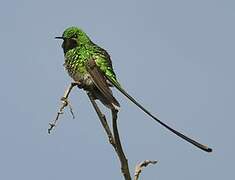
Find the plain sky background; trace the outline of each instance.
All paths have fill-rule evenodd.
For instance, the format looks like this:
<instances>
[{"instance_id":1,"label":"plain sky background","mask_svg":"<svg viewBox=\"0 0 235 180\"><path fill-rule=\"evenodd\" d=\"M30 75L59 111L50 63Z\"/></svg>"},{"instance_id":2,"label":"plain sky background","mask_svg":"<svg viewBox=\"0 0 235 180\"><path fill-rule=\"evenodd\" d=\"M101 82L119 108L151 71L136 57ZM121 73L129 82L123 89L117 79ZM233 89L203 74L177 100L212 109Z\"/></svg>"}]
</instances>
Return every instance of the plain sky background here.
<instances>
[{"instance_id":1,"label":"plain sky background","mask_svg":"<svg viewBox=\"0 0 235 180\"><path fill-rule=\"evenodd\" d=\"M105 48L111 55L115 71L123 87L166 123L203 143L207 144L213 148L214 152L209 154L198 149L175 136L152 120L115 90L114 94L121 103L121 110L119 114L119 127L124 149L128 158L132 175L135 166L140 160L151 159L159 160L159 163L144 170L141 179L148 180L190 179L195 180L201 179L216 180L224 179L231 180L235 178L235 145L234 141L235 87L234 83L235 53L235 1L199 0L195 1L185 0L150 0L136 1L117 0L81 1L77 0L55 1L9 0L0 2L0 36L1 42L0 79L1 83L0 98L1 123L0 128L0 180L34 180L103 179L119 180L123 178L120 172L118 160L85 93L76 89L72 93L70 98L76 117L73 121L67 109L60 120L59 125L51 135L47 134L48 123L55 118L56 112L59 106L59 100L71 80L66 73L63 67L63 53L61 47L61 41L54 40L54 36L60 36L65 28L72 25L78 26L85 30L94 42Z\"/></svg>"}]
</instances>

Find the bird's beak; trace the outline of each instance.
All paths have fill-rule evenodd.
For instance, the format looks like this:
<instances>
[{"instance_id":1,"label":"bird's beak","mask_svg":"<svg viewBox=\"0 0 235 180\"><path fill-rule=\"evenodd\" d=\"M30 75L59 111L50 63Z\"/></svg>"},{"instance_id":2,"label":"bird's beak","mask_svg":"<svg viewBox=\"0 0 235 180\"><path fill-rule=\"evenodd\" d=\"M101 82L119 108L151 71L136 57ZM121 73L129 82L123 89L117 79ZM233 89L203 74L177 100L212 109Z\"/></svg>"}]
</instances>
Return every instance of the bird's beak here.
<instances>
[{"instance_id":1,"label":"bird's beak","mask_svg":"<svg viewBox=\"0 0 235 180\"><path fill-rule=\"evenodd\" d=\"M55 37L55 39L65 39L62 37Z\"/></svg>"}]
</instances>

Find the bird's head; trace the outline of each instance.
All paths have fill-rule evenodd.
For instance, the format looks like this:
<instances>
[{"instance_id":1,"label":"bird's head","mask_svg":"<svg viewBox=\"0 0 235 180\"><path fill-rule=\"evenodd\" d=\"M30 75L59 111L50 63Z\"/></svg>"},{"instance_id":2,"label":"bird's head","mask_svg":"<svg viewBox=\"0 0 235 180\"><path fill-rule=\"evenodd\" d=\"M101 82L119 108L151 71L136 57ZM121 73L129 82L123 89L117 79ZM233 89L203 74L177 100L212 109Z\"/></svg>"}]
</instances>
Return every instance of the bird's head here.
<instances>
[{"instance_id":1,"label":"bird's head","mask_svg":"<svg viewBox=\"0 0 235 180\"><path fill-rule=\"evenodd\" d=\"M76 47L80 44L85 44L89 42L90 42L90 40L86 33L79 28L77 27L70 27L64 30L62 37L54 37L57 39L61 39L63 40L62 47L64 51L65 54L67 51Z\"/></svg>"}]
</instances>

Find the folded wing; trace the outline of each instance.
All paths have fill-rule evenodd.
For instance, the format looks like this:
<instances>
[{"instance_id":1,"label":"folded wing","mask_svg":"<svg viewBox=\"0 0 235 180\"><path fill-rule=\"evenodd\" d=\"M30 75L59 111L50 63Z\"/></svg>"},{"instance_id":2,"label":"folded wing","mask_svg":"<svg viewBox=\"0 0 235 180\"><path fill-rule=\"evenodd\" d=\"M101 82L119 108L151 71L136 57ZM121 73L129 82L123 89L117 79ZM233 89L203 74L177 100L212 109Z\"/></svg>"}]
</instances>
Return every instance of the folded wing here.
<instances>
[{"instance_id":1,"label":"folded wing","mask_svg":"<svg viewBox=\"0 0 235 180\"><path fill-rule=\"evenodd\" d=\"M95 60L92 59L92 60L87 61L86 65L86 69L90 75L94 83L100 92L100 97L96 97L98 98L107 106L112 109L113 108L117 109L118 110L120 106L119 102L116 99L113 95L108 83L107 79L104 74L99 68L96 64Z\"/></svg>"}]
</instances>

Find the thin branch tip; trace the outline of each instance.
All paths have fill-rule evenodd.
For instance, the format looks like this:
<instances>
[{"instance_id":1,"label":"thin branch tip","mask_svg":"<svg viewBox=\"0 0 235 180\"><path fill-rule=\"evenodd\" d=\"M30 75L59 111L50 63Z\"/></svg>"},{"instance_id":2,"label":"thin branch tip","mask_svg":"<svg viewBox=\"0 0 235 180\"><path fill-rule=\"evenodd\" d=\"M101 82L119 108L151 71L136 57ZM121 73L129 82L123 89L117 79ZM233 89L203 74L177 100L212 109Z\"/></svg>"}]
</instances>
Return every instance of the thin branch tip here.
<instances>
[{"instance_id":1,"label":"thin branch tip","mask_svg":"<svg viewBox=\"0 0 235 180\"><path fill-rule=\"evenodd\" d=\"M75 118L75 116L73 112L72 106L69 101L68 98L70 93L73 88L73 87L77 85L77 83L73 83L75 82L71 83L69 87L66 90L63 97L62 96L60 100L61 102L61 106L58 111L57 114L56 118L51 122L53 123L49 123L48 134L50 134L53 129L56 125L58 120L59 120L60 115L64 113L64 108L68 106L69 106L70 112L74 120Z\"/></svg>"},{"instance_id":2,"label":"thin branch tip","mask_svg":"<svg viewBox=\"0 0 235 180\"><path fill-rule=\"evenodd\" d=\"M143 161L138 164L137 165L135 169L134 180L138 180L141 173L144 167L146 167L150 164L155 164L159 161L153 160L145 160Z\"/></svg>"}]
</instances>

